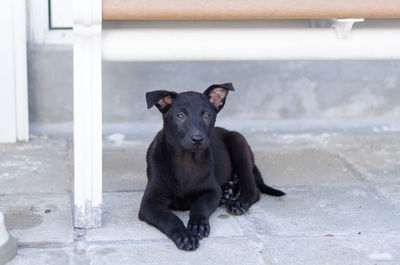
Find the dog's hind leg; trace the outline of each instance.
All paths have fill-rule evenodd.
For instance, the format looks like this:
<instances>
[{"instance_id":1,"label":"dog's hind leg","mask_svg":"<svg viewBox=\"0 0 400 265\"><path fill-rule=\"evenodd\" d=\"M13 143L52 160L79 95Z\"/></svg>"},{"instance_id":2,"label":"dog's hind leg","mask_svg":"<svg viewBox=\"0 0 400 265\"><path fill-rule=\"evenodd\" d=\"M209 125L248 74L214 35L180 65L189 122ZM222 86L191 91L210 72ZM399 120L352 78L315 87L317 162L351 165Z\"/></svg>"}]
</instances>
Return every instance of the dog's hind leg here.
<instances>
[{"instance_id":1,"label":"dog's hind leg","mask_svg":"<svg viewBox=\"0 0 400 265\"><path fill-rule=\"evenodd\" d=\"M225 138L225 142L227 146L232 163L234 172L237 174L239 182L240 193L238 198L233 200L227 205L227 209L229 213L236 215L240 215L246 212L250 206L254 203L259 200L260 196L260 192L256 185L253 173L254 164L254 160L253 155L245 138L240 134L236 132L229 132Z\"/></svg>"},{"instance_id":2,"label":"dog's hind leg","mask_svg":"<svg viewBox=\"0 0 400 265\"><path fill-rule=\"evenodd\" d=\"M237 179L235 180L231 180L227 181L221 186L222 192L222 196L221 200L220 205L223 205L228 206L231 202L239 193L239 188L238 181Z\"/></svg>"}]
</instances>

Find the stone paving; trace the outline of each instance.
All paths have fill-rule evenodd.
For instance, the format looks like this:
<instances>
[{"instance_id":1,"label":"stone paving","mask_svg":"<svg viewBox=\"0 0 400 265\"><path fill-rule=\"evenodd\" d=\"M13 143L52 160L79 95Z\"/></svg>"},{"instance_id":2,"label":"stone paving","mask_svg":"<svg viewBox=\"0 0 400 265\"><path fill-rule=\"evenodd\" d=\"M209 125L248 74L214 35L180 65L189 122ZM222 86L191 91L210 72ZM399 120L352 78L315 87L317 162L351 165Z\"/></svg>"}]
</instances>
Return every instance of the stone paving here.
<instances>
[{"instance_id":1,"label":"stone paving","mask_svg":"<svg viewBox=\"0 0 400 265\"><path fill-rule=\"evenodd\" d=\"M258 130L244 132L254 150L256 160L267 184L284 190L288 195L280 198L264 196L243 216L231 216L221 207L211 217L211 237L202 240L199 249L193 252L184 252L177 249L172 242L156 229L138 220L137 212L146 182L145 171L145 151L153 133L142 137L113 134L104 136L104 189L103 228L83 231L74 231L72 223L71 197L72 175L72 145L70 139L33 135L31 143L7 144L0 145L0 211L4 213L9 231L18 241L18 256L8 265L75 264L230 264L341 264L400 264L400 132L381 132L283 133L266 133ZM178 216L187 223L189 212L177 212Z\"/></svg>"}]
</instances>

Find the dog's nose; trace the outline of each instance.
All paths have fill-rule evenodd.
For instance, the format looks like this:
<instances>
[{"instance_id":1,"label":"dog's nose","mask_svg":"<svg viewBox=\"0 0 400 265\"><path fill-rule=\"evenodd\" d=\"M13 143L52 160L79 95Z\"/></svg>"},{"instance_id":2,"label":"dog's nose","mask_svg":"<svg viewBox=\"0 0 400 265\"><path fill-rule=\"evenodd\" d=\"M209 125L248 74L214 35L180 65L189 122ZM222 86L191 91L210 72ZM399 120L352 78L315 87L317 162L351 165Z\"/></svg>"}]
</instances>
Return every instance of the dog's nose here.
<instances>
[{"instance_id":1,"label":"dog's nose","mask_svg":"<svg viewBox=\"0 0 400 265\"><path fill-rule=\"evenodd\" d=\"M200 135L192 135L191 138L193 144L201 144L203 140L203 137Z\"/></svg>"}]
</instances>

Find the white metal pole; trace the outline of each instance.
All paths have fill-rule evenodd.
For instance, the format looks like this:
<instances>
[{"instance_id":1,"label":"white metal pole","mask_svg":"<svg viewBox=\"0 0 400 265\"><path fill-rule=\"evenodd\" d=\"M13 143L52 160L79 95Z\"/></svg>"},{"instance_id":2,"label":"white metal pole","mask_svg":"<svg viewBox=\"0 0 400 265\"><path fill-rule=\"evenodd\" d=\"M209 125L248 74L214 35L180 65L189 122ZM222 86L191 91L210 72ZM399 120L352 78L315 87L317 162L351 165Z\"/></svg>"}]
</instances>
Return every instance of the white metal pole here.
<instances>
[{"instance_id":1,"label":"white metal pole","mask_svg":"<svg viewBox=\"0 0 400 265\"><path fill-rule=\"evenodd\" d=\"M400 28L374 29L353 29L351 36L347 39L338 39L335 30L331 28L289 29L273 29L269 28L243 29L142 29L103 30L103 60L118 61L159 61L182 60L301 60L312 60L363 59L380 60L387 59L391 60L400 59Z\"/></svg>"},{"instance_id":2,"label":"white metal pole","mask_svg":"<svg viewBox=\"0 0 400 265\"><path fill-rule=\"evenodd\" d=\"M73 54L74 66L74 221L75 227L84 228L92 228L101 227L102 201L102 98L101 75L101 36L102 4L102 0L74 0L74 56Z\"/></svg>"}]
</instances>

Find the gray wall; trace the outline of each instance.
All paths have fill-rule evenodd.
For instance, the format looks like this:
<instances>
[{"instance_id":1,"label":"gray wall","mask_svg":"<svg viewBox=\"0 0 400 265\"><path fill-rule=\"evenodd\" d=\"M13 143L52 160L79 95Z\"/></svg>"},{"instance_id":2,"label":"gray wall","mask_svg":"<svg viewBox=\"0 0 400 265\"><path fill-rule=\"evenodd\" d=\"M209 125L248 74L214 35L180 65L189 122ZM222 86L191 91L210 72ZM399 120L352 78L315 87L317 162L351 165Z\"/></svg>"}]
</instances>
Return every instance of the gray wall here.
<instances>
[{"instance_id":1,"label":"gray wall","mask_svg":"<svg viewBox=\"0 0 400 265\"><path fill-rule=\"evenodd\" d=\"M159 63L137 62L103 62L103 119L105 123L124 123L134 121L143 121L160 120L157 110L146 110L144 96L147 91L158 89L182 91L189 90L202 91L210 84L222 82L232 82L237 91L230 94L222 116L226 119L271 119L332 118L396 117L400 115L400 61L246 61L242 62L165 62ZM30 123L35 124L52 124L72 121L72 46L48 45L44 46L30 45L28 56Z\"/></svg>"}]
</instances>

